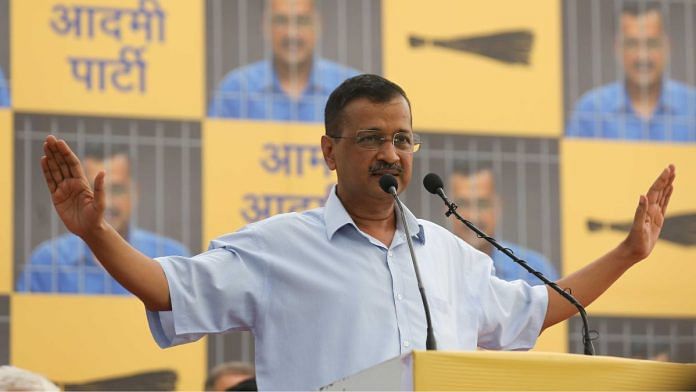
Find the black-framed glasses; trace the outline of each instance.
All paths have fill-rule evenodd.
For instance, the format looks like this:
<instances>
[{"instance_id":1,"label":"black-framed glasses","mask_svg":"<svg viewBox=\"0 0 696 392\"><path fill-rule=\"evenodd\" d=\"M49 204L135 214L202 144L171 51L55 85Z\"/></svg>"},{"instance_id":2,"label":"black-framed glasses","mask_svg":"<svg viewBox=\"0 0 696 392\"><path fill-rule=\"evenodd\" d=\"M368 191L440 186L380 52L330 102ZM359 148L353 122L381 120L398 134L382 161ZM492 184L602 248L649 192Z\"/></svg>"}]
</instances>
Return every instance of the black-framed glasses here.
<instances>
[{"instance_id":1,"label":"black-framed glasses","mask_svg":"<svg viewBox=\"0 0 696 392\"><path fill-rule=\"evenodd\" d=\"M403 131L395 133L391 138L379 131L367 130L357 131L356 136L330 136L331 138L338 139L354 139L356 144L361 148L367 150L378 150L386 141L391 141L395 148L400 151L410 153L416 152L420 149L421 143L420 136L409 132Z\"/></svg>"}]
</instances>

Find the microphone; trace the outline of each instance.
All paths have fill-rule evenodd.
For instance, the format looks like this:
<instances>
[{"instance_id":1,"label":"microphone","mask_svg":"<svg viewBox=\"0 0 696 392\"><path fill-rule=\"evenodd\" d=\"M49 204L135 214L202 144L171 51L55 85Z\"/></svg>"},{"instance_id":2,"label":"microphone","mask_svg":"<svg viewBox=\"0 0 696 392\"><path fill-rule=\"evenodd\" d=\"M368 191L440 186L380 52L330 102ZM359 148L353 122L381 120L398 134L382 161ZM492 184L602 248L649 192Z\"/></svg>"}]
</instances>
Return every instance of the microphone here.
<instances>
[{"instance_id":1,"label":"microphone","mask_svg":"<svg viewBox=\"0 0 696 392\"><path fill-rule=\"evenodd\" d=\"M436 350L437 347L433 331L430 312L424 288L422 283L410 233L407 225L403 206L397 194L398 183L395 177L390 174L385 174L379 178L379 185L384 192L391 194L394 198L400 212L401 219L406 236L412 262L414 269L418 287L425 311L427 330L426 345L426 350Z\"/></svg>"},{"instance_id":2,"label":"microphone","mask_svg":"<svg viewBox=\"0 0 696 392\"><path fill-rule=\"evenodd\" d=\"M379 184L382 190L387 193L391 194L392 196L397 197L398 182L394 176L390 174L386 174L381 176L379 180Z\"/></svg>"},{"instance_id":3,"label":"microphone","mask_svg":"<svg viewBox=\"0 0 696 392\"><path fill-rule=\"evenodd\" d=\"M424 186L428 192L438 195L442 197L444 196L444 190L443 192L444 185L442 180L437 174L433 173L429 173L424 177L423 182Z\"/></svg>"},{"instance_id":4,"label":"microphone","mask_svg":"<svg viewBox=\"0 0 696 392\"><path fill-rule=\"evenodd\" d=\"M470 229L476 233L478 237L484 239L497 249L521 266L530 273L540 279L543 283L551 288L577 308L582 319L583 325L582 335L585 355L594 355L594 349L590 335L586 312L584 308L575 297L568 292L560 288L556 283L549 280L541 273L530 267L527 262L516 257L511 250L506 248L501 245L493 238L489 236L476 227L473 223L461 217L455 210L459 207L449 200L445 194L443 188L444 187L442 179L436 173L428 173L423 180L423 184L427 191L442 198L447 208L446 217L453 215L461 222Z\"/></svg>"}]
</instances>

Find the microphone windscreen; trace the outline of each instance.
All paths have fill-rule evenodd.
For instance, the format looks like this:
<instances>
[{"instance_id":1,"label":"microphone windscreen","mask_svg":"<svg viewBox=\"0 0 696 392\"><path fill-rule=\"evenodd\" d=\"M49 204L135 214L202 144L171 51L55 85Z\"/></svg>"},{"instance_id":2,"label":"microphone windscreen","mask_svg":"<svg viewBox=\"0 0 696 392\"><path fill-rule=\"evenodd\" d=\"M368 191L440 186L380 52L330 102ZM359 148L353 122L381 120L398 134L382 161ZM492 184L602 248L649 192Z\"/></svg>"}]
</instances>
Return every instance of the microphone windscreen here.
<instances>
[{"instance_id":1,"label":"microphone windscreen","mask_svg":"<svg viewBox=\"0 0 696 392\"><path fill-rule=\"evenodd\" d=\"M443 183L441 179L436 173L430 173L425 176L423 180L423 184L427 191L433 194L437 194L438 189L440 189L444 187Z\"/></svg>"},{"instance_id":2,"label":"microphone windscreen","mask_svg":"<svg viewBox=\"0 0 696 392\"><path fill-rule=\"evenodd\" d=\"M396 179L393 175L389 174L384 174L384 175L380 177L379 184L382 190L387 193L391 193L390 190L391 187L394 187L395 190L398 189L398 183Z\"/></svg>"}]
</instances>

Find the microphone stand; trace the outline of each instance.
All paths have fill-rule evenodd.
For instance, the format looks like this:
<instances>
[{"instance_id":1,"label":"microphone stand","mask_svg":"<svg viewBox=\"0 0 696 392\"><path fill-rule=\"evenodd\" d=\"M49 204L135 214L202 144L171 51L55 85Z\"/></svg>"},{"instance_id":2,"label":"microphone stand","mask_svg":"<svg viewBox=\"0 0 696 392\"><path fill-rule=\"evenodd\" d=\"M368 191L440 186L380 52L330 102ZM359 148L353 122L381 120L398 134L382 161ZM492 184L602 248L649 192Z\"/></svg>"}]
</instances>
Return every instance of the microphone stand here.
<instances>
[{"instance_id":1,"label":"microphone stand","mask_svg":"<svg viewBox=\"0 0 696 392\"><path fill-rule=\"evenodd\" d=\"M487 235L479 229L472 223L459 215L456 210L458 206L447 198L440 186L436 191L438 196L442 198L448 210L444 215L449 218L452 214L461 222L477 234L478 237L484 239L497 249L503 253L530 273L540 279L543 283L551 288L577 308L581 317L583 325L582 331L584 351L584 355L595 355L594 349L590 335L586 312L582 304L570 293L560 288L556 283L549 280L540 272L535 270L528 265L526 261L520 259L516 256L508 249L499 244L495 239Z\"/></svg>"},{"instance_id":2,"label":"microphone stand","mask_svg":"<svg viewBox=\"0 0 696 392\"><path fill-rule=\"evenodd\" d=\"M426 345L426 350L437 350L437 346L433 331L430 311L424 288L422 283L410 233L406 221L403 205L397 195L396 188L391 186L388 193L390 193L394 198L398 207L400 214L413 264L419 291L421 296L425 312L427 328Z\"/></svg>"}]
</instances>

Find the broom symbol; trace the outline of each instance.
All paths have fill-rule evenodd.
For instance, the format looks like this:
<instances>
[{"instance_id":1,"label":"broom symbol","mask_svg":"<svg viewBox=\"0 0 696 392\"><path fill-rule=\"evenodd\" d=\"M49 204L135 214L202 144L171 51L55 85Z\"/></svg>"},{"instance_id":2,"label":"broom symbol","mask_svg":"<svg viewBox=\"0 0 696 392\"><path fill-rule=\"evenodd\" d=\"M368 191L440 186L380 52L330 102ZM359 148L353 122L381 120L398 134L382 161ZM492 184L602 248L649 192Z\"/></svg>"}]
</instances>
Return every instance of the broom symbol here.
<instances>
[{"instance_id":1,"label":"broom symbol","mask_svg":"<svg viewBox=\"0 0 696 392\"><path fill-rule=\"evenodd\" d=\"M690 213L688 214L682 214L666 217L664 223L662 231L660 235L660 239L684 246L692 246L696 245L696 213ZM629 232L632 226L632 222L605 222L595 219L587 219L587 227L589 231L593 232L601 230L608 230L624 232Z\"/></svg>"},{"instance_id":2,"label":"broom symbol","mask_svg":"<svg viewBox=\"0 0 696 392\"><path fill-rule=\"evenodd\" d=\"M464 52L473 53L505 63L510 64L520 64L529 65L529 56L533 45L534 37L533 33L529 30L514 30L485 35L459 37L451 39L427 39L420 36L414 35L409 36L409 43L411 47L416 48L428 45Z\"/></svg>"}]
</instances>

